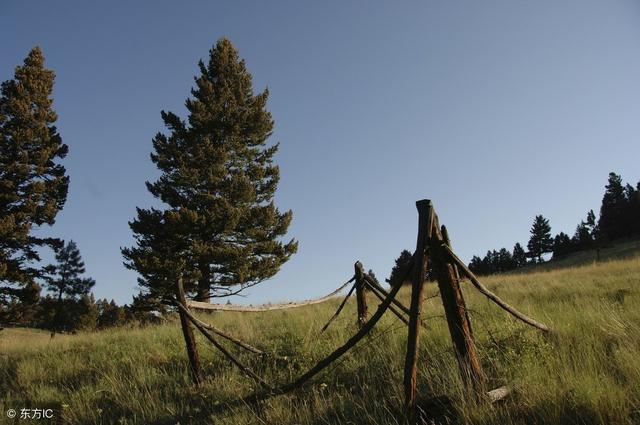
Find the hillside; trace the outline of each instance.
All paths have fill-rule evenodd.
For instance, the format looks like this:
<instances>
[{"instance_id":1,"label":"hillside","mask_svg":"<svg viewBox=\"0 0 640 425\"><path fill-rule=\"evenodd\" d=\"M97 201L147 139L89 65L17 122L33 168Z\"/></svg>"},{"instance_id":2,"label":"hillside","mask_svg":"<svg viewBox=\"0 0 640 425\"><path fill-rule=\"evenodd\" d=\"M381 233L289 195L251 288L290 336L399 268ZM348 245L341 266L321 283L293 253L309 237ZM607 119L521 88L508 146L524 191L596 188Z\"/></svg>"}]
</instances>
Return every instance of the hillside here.
<instances>
[{"instance_id":1,"label":"hillside","mask_svg":"<svg viewBox=\"0 0 640 425\"><path fill-rule=\"evenodd\" d=\"M100 333L59 336L50 341L47 333L12 328L0 331L0 402L3 411L25 407L53 407L57 415L70 423L130 423L303 424L397 424L402 398L402 377L406 332L403 324L389 314L378 325L374 333L300 392L273 398L254 407L233 402L256 388L244 377L198 336L207 382L197 391L190 384L182 336L177 321L146 328L123 328ZM621 259L552 270L533 270L529 273L487 277L482 281L500 296L524 312L552 326L556 332L546 336L517 322L466 284L464 289L471 312L480 355L492 387L511 385L516 391L504 404L490 408L465 401L439 298L425 301L428 329L423 333L419 383L421 397L447 395L457 400L451 415L455 423L492 424L545 424L564 423L587 424L640 424L640 256L634 255ZM237 313L199 314L200 318L230 332L260 348L289 357L290 361L261 360L243 352L240 357L271 384L291 381L355 332L355 303L350 304L324 335L318 332L340 302L338 298L333 301L300 309L259 313ZM436 293L436 288L430 283L426 296ZM370 296L371 310L377 301ZM400 294L407 303L407 291Z\"/></svg>"},{"instance_id":2,"label":"hillside","mask_svg":"<svg viewBox=\"0 0 640 425\"><path fill-rule=\"evenodd\" d=\"M552 260L542 264L524 268L523 271L527 273L538 270L546 270L569 267L573 267L593 263L599 258L595 249L573 252L561 258ZM600 260L605 261L629 258L640 255L640 238L633 238L616 241L607 245L600 250Z\"/></svg>"}]
</instances>

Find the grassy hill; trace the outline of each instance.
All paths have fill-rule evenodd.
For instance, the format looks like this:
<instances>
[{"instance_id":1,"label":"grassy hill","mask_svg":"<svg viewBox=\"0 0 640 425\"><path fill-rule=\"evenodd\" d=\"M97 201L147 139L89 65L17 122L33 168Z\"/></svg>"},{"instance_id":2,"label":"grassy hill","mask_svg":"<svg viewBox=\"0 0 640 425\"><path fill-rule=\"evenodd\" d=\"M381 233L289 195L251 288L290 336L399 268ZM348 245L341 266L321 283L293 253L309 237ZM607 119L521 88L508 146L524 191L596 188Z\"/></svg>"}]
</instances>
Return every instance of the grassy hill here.
<instances>
[{"instance_id":1,"label":"grassy hill","mask_svg":"<svg viewBox=\"0 0 640 425\"><path fill-rule=\"evenodd\" d=\"M537 270L548 270L569 267L573 267L592 263L598 261L598 255L596 249L591 249L572 253L564 257L557 259L538 265L527 267L521 270L527 273ZM632 258L640 255L640 239L634 238L632 239L620 240L603 247L600 251L600 261L604 261L629 258Z\"/></svg>"},{"instance_id":2,"label":"grassy hill","mask_svg":"<svg viewBox=\"0 0 640 425\"><path fill-rule=\"evenodd\" d=\"M403 401L402 382L406 329L393 315L386 315L368 338L315 379L306 389L249 406L232 402L257 389L202 338L198 339L207 381L198 391L191 386L182 336L177 321L146 328L123 328L99 333L49 337L48 333L18 329L0 330L0 406L3 412L9 409L54 407L58 418L70 423L241 424L399 424L399 407ZM446 395L456 399L453 423L494 424L639 424L640 416L640 255L621 259L548 270L537 269L525 274L500 275L483 279L484 283L513 306L554 328L555 332L545 335L514 320L465 283L464 290L471 313L482 362L492 387L510 385L516 392L502 404L487 408L464 398L439 297L424 302L428 328L422 335L419 383L421 398ZM199 314L200 318L230 332L260 348L290 357L287 364L242 353L238 356L271 384L291 381L355 333L355 305L351 302L325 334L318 332L338 305L338 300L299 309L258 313L233 313ZM427 296L438 292L433 284L428 285ZM370 310L378 303L370 296ZM407 291L400 294L406 303Z\"/></svg>"}]
</instances>

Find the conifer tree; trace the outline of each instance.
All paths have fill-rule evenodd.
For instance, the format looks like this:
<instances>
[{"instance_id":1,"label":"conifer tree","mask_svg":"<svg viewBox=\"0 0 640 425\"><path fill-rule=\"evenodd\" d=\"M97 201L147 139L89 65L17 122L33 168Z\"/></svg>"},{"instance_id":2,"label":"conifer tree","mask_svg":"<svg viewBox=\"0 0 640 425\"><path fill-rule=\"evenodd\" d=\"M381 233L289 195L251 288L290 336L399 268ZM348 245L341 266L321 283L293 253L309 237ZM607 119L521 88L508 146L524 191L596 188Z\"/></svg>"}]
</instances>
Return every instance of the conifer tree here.
<instances>
[{"instance_id":1,"label":"conifer tree","mask_svg":"<svg viewBox=\"0 0 640 425\"><path fill-rule=\"evenodd\" d=\"M496 272L506 272L511 270L515 268L512 256L510 252L506 248L502 248L498 251L496 259L497 261L496 268Z\"/></svg>"},{"instance_id":2,"label":"conifer tree","mask_svg":"<svg viewBox=\"0 0 640 425\"><path fill-rule=\"evenodd\" d=\"M138 216L130 225L137 240L137 247L122 250L127 267L137 270L141 276L140 284L151 292L164 293L175 281L177 275L185 276L185 289L195 291L197 300L208 300L211 294L225 296L261 282L273 276L297 249L297 242L293 239L286 243L279 241L286 233L292 217L292 211L281 213L274 204L274 197L279 179L279 168L272 162L279 144L267 145L274 124L271 115L266 109L268 90L254 95L251 76L230 40L221 39L210 51L207 63L199 61L200 75L195 78L195 86L185 104L189 114L186 121L169 111L161 114L169 134L158 133L153 140L152 160L162 173L158 180L146 183L148 190L169 207L165 210L138 209Z\"/></svg>"},{"instance_id":3,"label":"conifer tree","mask_svg":"<svg viewBox=\"0 0 640 425\"><path fill-rule=\"evenodd\" d=\"M57 298L57 312L54 326L58 329L61 327L61 314L63 306L63 297L72 300L89 294L91 288L95 285L95 281L91 278L81 277L85 272L85 265L82 259L78 248L74 241L70 241L65 245L57 250L55 258L57 263L49 267L50 275L46 277L47 289L55 294Z\"/></svg>"},{"instance_id":4,"label":"conifer tree","mask_svg":"<svg viewBox=\"0 0 640 425\"><path fill-rule=\"evenodd\" d=\"M99 309L100 313L98 317L98 328L105 328L117 326L122 325L125 321L125 309L122 307L117 305L113 299L109 302L105 299L98 302Z\"/></svg>"},{"instance_id":5,"label":"conifer tree","mask_svg":"<svg viewBox=\"0 0 640 425\"><path fill-rule=\"evenodd\" d=\"M378 281L377 277L372 269L369 269L367 273L370 278L376 283L379 285L380 285L379 280Z\"/></svg>"},{"instance_id":6,"label":"conifer tree","mask_svg":"<svg viewBox=\"0 0 640 425\"><path fill-rule=\"evenodd\" d=\"M515 269L516 268L524 267L527 263L527 259L525 251L522 246L518 243L517 242L514 246L512 253L512 257L514 262Z\"/></svg>"},{"instance_id":7,"label":"conifer tree","mask_svg":"<svg viewBox=\"0 0 640 425\"><path fill-rule=\"evenodd\" d=\"M574 243L570 237L564 232L560 232L559 234L555 236L552 249L553 255L552 259L557 259L566 255L573 251Z\"/></svg>"},{"instance_id":8,"label":"conifer tree","mask_svg":"<svg viewBox=\"0 0 640 425\"><path fill-rule=\"evenodd\" d=\"M397 285L401 285L405 283L400 281L406 274L409 267L411 263L412 255L408 250L403 250L395 261L395 264L392 269L389 278L384 280L392 287Z\"/></svg>"},{"instance_id":9,"label":"conifer tree","mask_svg":"<svg viewBox=\"0 0 640 425\"><path fill-rule=\"evenodd\" d=\"M57 247L61 244L58 239L38 237L32 233L35 227L53 224L56 216L66 201L69 179L63 166L57 162L66 156L68 150L54 126L57 116L52 107L52 93L54 81L54 72L44 67L44 55L37 46L28 55L21 66L16 67L14 78L2 83L0 99L0 298L27 296L20 291L36 279L43 271L32 264L40 259L36 248L47 245Z\"/></svg>"},{"instance_id":10,"label":"conifer tree","mask_svg":"<svg viewBox=\"0 0 640 425\"><path fill-rule=\"evenodd\" d=\"M596 218L595 214L593 210L590 210L587 214L587 219L586 217L585 225L589 231L589 232L593 239L593 236L595 231L596 225Z\"/></svg>"},{"instance_id":11,"label":"conifer tree","mask_svg":"<svg viewBox=\"0 0 640 425\"><path fill-rule=\"evenodd\" d=\"M609 174L608 180L603 197L600 212L600 217L598 223L598 227L601 235L610 241L625 235L628 230L625 222L627 206L628 205L621 176L613 172Z\"/></svg>"},{"instance_id":12,"label":"conifer tree","mask_svg":"<svg viewBox=\"0 0 640 425\"><path fill-rule=\"evenodd\" d=\"M67 326L71 330L96 330L99 312L93 293L82 294L78 300L72 299L65 300L74 307L70 315L66 315L69 321Z\"/></svg>"},{"instance_id":13,"label":"conifer tree","mask_svg":"<svg viewBox=\"0 0 640 425\"><path fill-rule=\"evenodd\" d=\"M542 255L546 253L552 252L553 246L553 240L551 236L551 228L548 220L541 215L537 215L534 220L530 233L531 235L528 244L528 248L529 254L532 258L537 259L537 262L542 262Z\"/></svg>"},{"instance_id":14,"label":"conifer tree","mask_svg":"<svg viewBox=\"0 0 640 425\"><path fill-rule=\"evenodd\" d=\"M633 197L630 200L631 231L634 234L640 234L640 182L638 182L635 189Z\"/></svg>"},{"instance_id":15,"label":"conifer tree","mask_svg":"<svg viewBox=\"0 0 640 425\"><path fill-rule=\"evenodd\" d=\"M473 273L477 275L481 275L485 274L483 269L483 265L482 260L480 257L474 255L468 265L468 267Z\"/></svg>"}]
</instances>

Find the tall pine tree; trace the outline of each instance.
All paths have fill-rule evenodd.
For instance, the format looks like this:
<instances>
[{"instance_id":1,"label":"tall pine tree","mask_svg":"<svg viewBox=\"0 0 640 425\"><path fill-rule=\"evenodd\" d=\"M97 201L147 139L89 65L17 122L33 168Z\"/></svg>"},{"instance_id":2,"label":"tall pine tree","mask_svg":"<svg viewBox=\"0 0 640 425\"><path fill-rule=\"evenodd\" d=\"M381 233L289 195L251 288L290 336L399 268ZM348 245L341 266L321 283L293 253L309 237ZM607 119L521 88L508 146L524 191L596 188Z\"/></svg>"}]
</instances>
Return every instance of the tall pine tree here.
<instances>
[{"instance_id":1,"label":"tall pine tree","mask_svg":"<svg viewBox=\"0 0 640 425\"><path fill-rule=\"evenodd\" d=\"M54 323L52 328L59 330L63 328L62 323L63 298L74 301L79 297L87 296L96 282L91 278L81 276L85 273L85 265L82 259L78 248L74 241L70 241L65 245L56 251L56 264L49 267L50 275L46 277L47 289L55 294L57 302Z\"/></svg>"},{"instance_id":2,"label":"tall pine tree","mask_svg":"<svg viewBox=\"0 0 640 425\"><path fill-rule=\"evenodd\" d=\"M153 291L164 290L180 274L186 276L186 289L195 289L197 300L208 300L211 294L224 296L253 285L273 276L297 249L297 242L293 239L286 243L279 241L286 233L292 217L292 211L280 213L273 201L279 178L279 168L272 162L279 145L266 144L274 125L271 115L266 109L268 90L254 95L251 76L230 40L222 39L210 50L208 62L199 61L200 75L195 78L195 85L185 105L189 113L187 122L170 112L161 112L169 134L158 133L153 141L154 151L150 157L162 173L158 180L147 183L147 189L169 207L165 210L138 210L138 216L130 225L138 242L138 246L122 250L128 267L138 270L142 277L141 284Z\"/></svg>"},{"instance_id":3,"label":"tall pine tree","mask_svg":"<svg viewBox=\"0 0 640 425\"><path fill-rule=\"evenodd\" d=\"M532 258L537 259L538 262L542 262L542 255L553 251L553 240L551 236L551 228L548 220L541 215L537 215L534 220L532 227L530 231L531 236L527 246L528 248L529 254Z\"/></svg>"},{"instance_id":4,"label":"tall pine tree","mask_svg":"<svg viewBox=\"0 0 640 425\"><path fill-rule=\"evenodd\" d=\"M598 226L601 236L608 240L612 240L625 235L628 231L626 224L627 209L628 204L621 176L613 172L610 172L602 201Z\"/></svg>"},{"instance_id":5,"label":"tall pine tree","mask_svg":"<svg viewBox=\"0 0 640 425\"><path fill-rule=\"evenodd\" d=\"M61 242L57 239L36 237L33 233L35 227L53 224L57 214L62 208L66 200L69 181L65 169L58 161L66 156L68 150L54 126L57 116L53 109L51 96L55 77L54 72L44 67L44 55L37 46L28 54L22 66L16 67L14 78L2 83L0 101L0 297L4 298L21 295L21 289L32 283L43 271L33 263L40 260L37 248L46 245L59 247Z\"/></svg>"}]
</instances>

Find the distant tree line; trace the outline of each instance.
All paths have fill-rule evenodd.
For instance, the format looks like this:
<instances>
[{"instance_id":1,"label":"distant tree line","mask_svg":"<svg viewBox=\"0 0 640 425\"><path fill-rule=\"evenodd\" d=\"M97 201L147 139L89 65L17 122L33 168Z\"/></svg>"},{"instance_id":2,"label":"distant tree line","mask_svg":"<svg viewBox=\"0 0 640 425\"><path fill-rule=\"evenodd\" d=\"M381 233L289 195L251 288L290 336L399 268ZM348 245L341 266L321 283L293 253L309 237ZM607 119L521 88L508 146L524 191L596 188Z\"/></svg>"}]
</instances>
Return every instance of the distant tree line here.
<instances>
[{"instance_id":1,"label":"distant tree line","mask_svg":"<svg viewBox=\"0 0 640 425\"><path fill-rule=\"evenodd\" d=\"M526 253L520 244L516 243L511 252L505 248L487 251L484 257L474 256L469 264L469 268L476 274L483 275L507 272L530 264L541 263L545 254L552 253L552 259L558 259L578 251L598 249L616 240L640 235L640 181L635 186L624 184L621 176L611 171L601 203L599 219L592 209L587 213L586 218L578 224L572 236L562 232L552 237L550 221L541 215L536 216L532 225Z\"/></svg>"},{"instance_id":2,"label":"distant tree line","mask_svg":"<svg viewBox=\"0 0 640 425\"><path fill-rule=\"evenodd\" d=\"M634 187L629 184L624 184L621 176L611 171L605 188L598 220L593 210L588 211L585 219L578 224L572 236L562 232L552 236L549 220L542 215L536 215L532 224L526 251L520 243L516 243L512 249L502 248L498 250L488 250L484 257L473 256L469 264L469 269L478 275L484 275L508 272L531 264L542 263L545 255L551 253L554 260L578 251L596 249L618 239L640 235L640 181ZM403 250L395 261L389 277L385 281L392 286L405 283L401 281L410 265L412 255L409 250ZM431 271L428 270L426 278L431 279Z\"/></svg>"}]
</instances>

